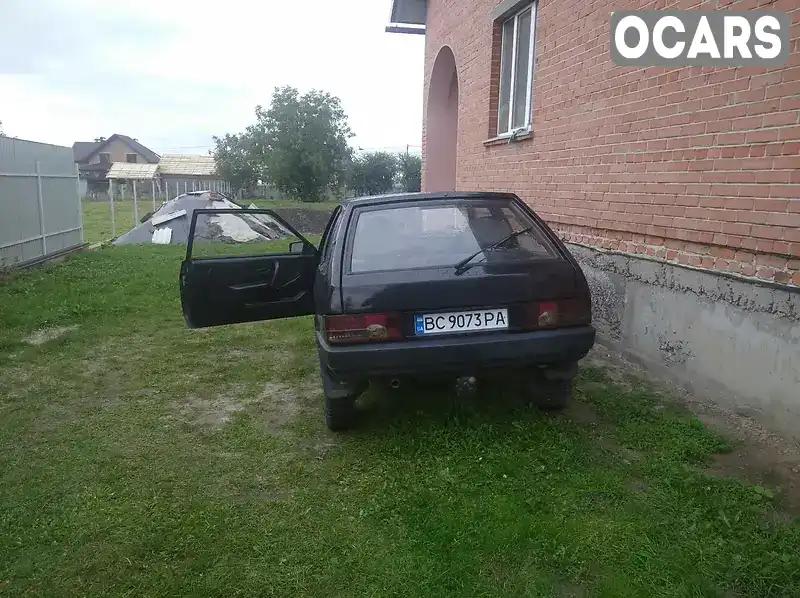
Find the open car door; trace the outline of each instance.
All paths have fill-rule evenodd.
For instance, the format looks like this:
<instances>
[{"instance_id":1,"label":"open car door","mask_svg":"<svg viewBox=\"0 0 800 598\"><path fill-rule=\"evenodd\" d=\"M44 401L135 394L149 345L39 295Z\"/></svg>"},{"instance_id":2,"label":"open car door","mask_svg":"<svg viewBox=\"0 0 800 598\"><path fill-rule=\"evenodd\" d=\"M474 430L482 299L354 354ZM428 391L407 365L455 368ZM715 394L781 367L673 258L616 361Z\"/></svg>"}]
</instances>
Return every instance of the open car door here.
<instances>
[{"instance_id":1,"label":"open car door","mask_svg":"<svg viewBox=\"0 0 800 598\"><path fill-rule=\"evenodd\" d=\"M313 286L319 259L317 248L271 210L247 209L197 209L192 214L186 257L180 269L180 291L183 312L188 328L199 328L314 314Z\"/></svg>"}]
</instances>

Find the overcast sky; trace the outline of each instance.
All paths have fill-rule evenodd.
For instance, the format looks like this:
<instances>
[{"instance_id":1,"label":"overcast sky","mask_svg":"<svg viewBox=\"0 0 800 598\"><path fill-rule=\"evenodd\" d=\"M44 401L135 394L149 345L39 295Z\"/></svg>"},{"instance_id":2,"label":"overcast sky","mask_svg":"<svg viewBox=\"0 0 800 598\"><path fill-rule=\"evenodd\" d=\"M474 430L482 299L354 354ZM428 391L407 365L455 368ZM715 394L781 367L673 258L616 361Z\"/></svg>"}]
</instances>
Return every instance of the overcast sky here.
<instances>
[{"instance_id":1,"label":"overcast sky","mask_svg":"<svg viewBox=\"0 0 800 598\"><path fill-rule=\"evenodd\" d=\"M203 153L211 147L211 136L240 131L253 121L256 104L267 105L275 85L292 85L304 91L315 87L340 96L356 136L352 144L367 148L397 148L421 143L424 36L389 34L383 30L389 20L390 0L308 0L291 2L274 0L231 0L203 2L184 0L0 0L0 120L7 135L62 145L117 133L133 136L160 153Z\"/></svg>"}]
</instances>

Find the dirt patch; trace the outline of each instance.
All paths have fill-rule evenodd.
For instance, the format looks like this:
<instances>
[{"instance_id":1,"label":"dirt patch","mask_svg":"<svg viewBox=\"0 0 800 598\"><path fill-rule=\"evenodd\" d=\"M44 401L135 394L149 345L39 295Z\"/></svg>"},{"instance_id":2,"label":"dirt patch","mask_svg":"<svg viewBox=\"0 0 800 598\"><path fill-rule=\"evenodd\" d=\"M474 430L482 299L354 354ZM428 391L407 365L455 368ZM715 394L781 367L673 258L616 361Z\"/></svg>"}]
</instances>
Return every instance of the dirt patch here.
<instances>
[{"instance_id":1,"label":"dirt patch","mask_svg":"<svg viewBox=\"0 0 800 598\"><path fill-rule=\"evenodd\" d=\"M795 448L783 446L774 440L767 443L753 438L730 424L727 418L721 419L717 416L704 415L700 418L709 426L724 430L738 441L733 452L726 454L716 455L713 465L708 470L715 475L730 476L745 479L751 483L774 489L780 504L789 513L800 515L800 455Z\"/></svg>"},{"instance_id":2,"label":"dirt patch","mask_svg":"<svg viewBox=\"0 0 800 598\"><path fill-rule=\"evenodd\" d=\"M216 429L229 422L236 413L244 411L248 407L248 402L224 395L219 395L213 398L204 398L193 396L187 397L178 407L178 413L181 419L187 423L198 426Z\"/></svg>"},{"instance_id":3,"label":"dirt patch","mask_svg":"<svg viewBox=\"0 0 800 598\"><path fill-rule=\"evenodd\" d=\"M289 423L295 420L301 410L300 399L300 389L292 385L278 382L266 382L257 400L263 409L262 424L272 433L281 433Z\"/></svg>"},{"instance_id":4,"label":"dirt patch","mask_svg":"<svg viewBox=\"0 0 800 598\"><path fill-rule=\"evenodd\" d=\"M9 383L7 386L6 391L11 387L27 385L35 379L35 377L41 374L41 370L31 364L21 364L16 366L10 367L3 372L4 376Z\"/></svg>"},{"instance_id":5,"label":"dirt patch","mask_svg":"<svg viewBox=\"0 0 800 598\"><path fill-rule=\"evenodd\" d=\"M586 434L594 440L595 444L594 450L600 452L623 453L623 460L626 449L619 446L615 438L615 432L612 425L604 421L602 417L598 412L594 405L580 400L572 400L565 414L568 418L586 430ZM602 384L593 381L591 384Z\"/></svg>"},{"instance_id":6,"label":"dirt patch","mask_svg":"<svg viewBox=\"0 0 800 598\"><path fill-rule=\"evenodd\" d=\"M176 415L181 421L195 426L213 429L220 428L230 421L236 413L243 412L252 404L258 401L258 396L248 392L247 388L242 385L233 385L212 397L202 397L194 395L190 395L175 405Z\"/></svg>"},{"instance_id":7,"label":"dirt patch","mask_svg":"<svg viewBox=\"0 0 800 598\"><path fill-rule=\"evenodd\" d=\"M554 585L555 594L560 598L584 598L586 595L586 591L579 585L575 583L567 581L556 581Z\"/></svg>"},{"instance_id":8,"label":"dirt patch","mask_svg":"<svg viewBox=\"0 0 800 598\"><path fill-rule=\"evenodd\" d=\"M320 460L324 460L329 455L335 452L340 447L340 443L336 442L326 441L321 440L314 443L311 447L312 453Z\"/></svg>"},{"instance_id":9,"label":"dirt patch","mask_svg":"<svg viewBox=\"0 0 800 598\"><path fill-rule=\"evenodd\" d=\"M305 409L309 402L308 398L314 394L309 385L269 381L264 383L258 391L238 385L232 386L222 393L209 397L190 395L175 406L176 416L182 421L191 425L213 429L218 429L230 422L237 413L244 412L250 413L269 434L282 434L285 430Z\"/></svg>"},{"instance_id":10,"label":"dirt patch","mask_svg":"<svg viewBox=\"0 0 800 598\"><path fill-rule=\"evenodd\" d=\"M295 353L291 348L284 346L268 344L263 348L262 358L267 359L275 372L285 372L291 366L295 359Z\"/></svg>"},{"instance_id":11,"label":"dirt patch","mask_svg":"<svg viewBox=\"0 0 800 598\"><path fill-rule=\"evenodd\" d=\"M226 350L221 356L224 360L235 362L247 361L257 363L262 367L267 364L277 373L283 372L293 363L296 358L295 352L291 349L278 343L262 343L253 348L234 348ZM217 363L216 357L210 361L210 363Z\"/></svg>"},{"instance_id":12,"label":"dirt patch","mask_svg":"<svg viewBox=\"0 0 800 598\"><path fill-rule=\"evenodd\" d=\"M645 457L640 452L630 449L626 447L620 447L620 455L623 461L628 464L641 461Z\"/></svg>"},{"instance_id":13,"label":"dirt patch","mask_svg":"<svg viewBox=\"0 0 800 598\"><path fill-rule=\"evenodd\" d=\"M42 369L31 364L27 363L6 368L3 370L4 386L0 401L0 407L22 397L26 396L32 389L36 387L36 382L47 377L42 373Z\"/></svg>"},{"instance_id":14,"label":"dirt patch","mask_svg":"<svg viewBox=\"0 0 800 598\"><path fill-rule=\"evenodd\" d=\"M715 455L714 462L708 469L708 474L734 477L773 489L781 506L789 513L800 515L800 446L796 443L767 431L755 420L745 415L737 413L709 401L693 396L680 387L650 374L644 369L605 347L596 345L587 359L590 363L602 366L615 383L629 382L631 375L647 380L667 389L679 404L694 413L705 425L722 433L734 442L734 450L729 453Z\"/></svg>"},{"instance_id":15,"label":"dirt patch","mask_svg":"<svg viewBox=\"0 0 800 598\"><path fill-rule=\"evenodd\" d=\"M320 391L319 384L313 384L309 381L302 381L290 384L281 382L270 381L264 384L258 398L258 417L261 424L269 434L284 434L288 426L297 420L301 414L311 412L314 406L315 400ZM319 404L321 408L321 400Z\"/></svg>"},{"instance_id":16,"label":"dirt patch","mask_svg":"<svg viewBox=\"0 0 800 598\"><path fill-rule=\"evenodd\" d=\"M134 365L149 364L154 347L152 338L144 335L132 335L127 337L119 337L106 339L86 351L87 358L81 360L79 374L85 378L98 379L118 378L126 372L130 372Z\"/></svg>"},{"instance_id":17,"label":"dirt patch","mask_svg":"<svg viewBox=\"0 0 800 598\"><path fill-rule=\"evenodd\" d=\"M602 423L602 419L594 406L589 403L575 400L571 402L565 414L573 421L578 424L592 427L596 427Z\"/></svg>"},{"instance_id":18,"label":"dirt patch","mask_svg":"<svg viewBox=\"0 0 800 598\"><path fill-rule=\"evenodd\" d=\"M23 339L24 343L35 346L39 346L47 342L57 339L67 333L78 329L79 325L70 325L72 326L46 328L37 330L27 337Z\"/></svg>"}]
</instances>

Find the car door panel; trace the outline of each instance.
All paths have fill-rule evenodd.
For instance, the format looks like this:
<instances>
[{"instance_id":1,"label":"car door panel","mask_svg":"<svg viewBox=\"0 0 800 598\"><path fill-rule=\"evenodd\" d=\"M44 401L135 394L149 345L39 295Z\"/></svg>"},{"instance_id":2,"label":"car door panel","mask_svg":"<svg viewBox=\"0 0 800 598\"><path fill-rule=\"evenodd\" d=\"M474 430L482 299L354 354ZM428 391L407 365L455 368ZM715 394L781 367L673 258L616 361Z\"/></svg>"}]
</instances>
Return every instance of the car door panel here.
<instances>
[{"instance_id":1,"label":"car door panel","mask_svg":"<svg viewBox=\"0 0 800 598\"><path fill-rule=\"evenodd\" d=\"M317 264L316 255L281 255L234 258L204 259L185 262L181 274L181 291L188 325L193 328L283 318L314 313L313 285Z\"/></svg>"},{"instance_id":2,"label":"car door panel","mask_svg":"<svg viewBox=\"0 0 800 598\"><path fill-rule=\"evenodd\" d=\"M180 274L180 289L183 312L188 328L200 328L245 322L260 321L314 314L314 281L318 264L317 249L272 212L265 210L247 210L252 213L266 213L278 220L307 245L304 253L286 253L196 258L191 255L192 246L187 247L187 258L182 264ZM196 227L193 216L192 230Z\"/></svg>"}]
</instances>

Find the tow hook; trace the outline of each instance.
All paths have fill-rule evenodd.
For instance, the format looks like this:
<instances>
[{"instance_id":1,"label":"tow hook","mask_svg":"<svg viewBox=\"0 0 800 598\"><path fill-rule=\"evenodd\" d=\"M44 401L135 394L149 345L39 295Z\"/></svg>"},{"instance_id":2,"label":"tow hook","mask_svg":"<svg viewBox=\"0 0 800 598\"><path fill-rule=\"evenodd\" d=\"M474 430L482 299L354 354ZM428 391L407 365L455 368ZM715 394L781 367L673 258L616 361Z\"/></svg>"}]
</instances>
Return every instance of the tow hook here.
<instances>
[{"instance_id":1,"label":"tow hook","mask_svg":"<svg viewBox=\"0 0 800 598\"><path fill-rule=\"evenodd\" d=\"M457 395L461 398L468 398L474 396L477 391L477 379L473 376L463 376L456 379L455 388Z\"/></svg>"}]
</instances>

